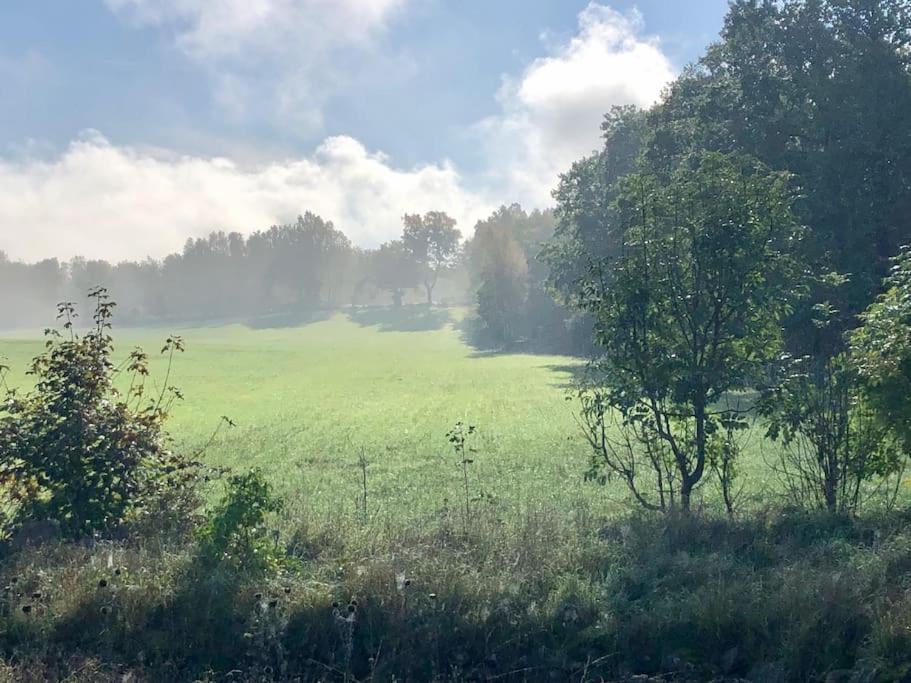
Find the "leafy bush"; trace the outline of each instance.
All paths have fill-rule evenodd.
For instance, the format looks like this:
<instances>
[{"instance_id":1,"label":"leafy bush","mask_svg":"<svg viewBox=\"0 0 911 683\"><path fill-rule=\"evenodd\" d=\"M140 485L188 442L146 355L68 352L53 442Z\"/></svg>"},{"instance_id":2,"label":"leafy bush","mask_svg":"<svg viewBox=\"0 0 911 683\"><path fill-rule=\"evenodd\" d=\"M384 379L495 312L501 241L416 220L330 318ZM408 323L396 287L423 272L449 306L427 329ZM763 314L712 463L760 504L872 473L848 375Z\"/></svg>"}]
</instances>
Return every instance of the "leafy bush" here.
<instances>
[{"instance_id":1,"label":"leafy bush","mask_svg":"<svg viewBox=\"0 0 911 683\"><path fill-rule=\"evenodd\" d=\"M759 407L767 419L767 435L782 444L778 463L774 466L791 501L803 507L827 509L834 512L856 512L863 502L864 484L901 474L903 467L901 451L891 429L876 419L860 390L859 377L852 357L846 352L829 357L822 356L785 359L781 380L766 392Z\"/></svg>"},{"instance_id":2,"label":"leafy bush","mask_svg":"<svg viewBox=\"0 0 911 683\"><path fill-rule=\"evenodd\" d=\"M713 461L718 431L742 427L739 411L717 407L729 392L749 388L781 346L781 324L803 289L800 263L791 255L802 234L790 209L794 200L787 175L772 172L752 158L706 152L693 155L667 179L658 174L634 174L621 181L606 233L612 256L593 262L587 276L579 282L578 302L595 320L595 339L601 351L590 363L593 381L580 386L581 424L594 452L594 476L598 481L615 476L626 484L637 501L649 509L690 509L692 493Z\"/></svg>"},{"instance_id":3,"label":"leafy bush","mask_svg":"<svg viewBox=\"0 0 911 683\"><path fill-rule=\"evenodd\" d=\"M885 292L862 314L863 326L851 336L852 350L865 386L865 394L884 424L894 429L904 441L906 451L911 451L911 345L911 247L906 247L896 259L890 275L884 282Z\"/></svg>"},{"instance_id":4,"label":"leafy bush","mask_svg":"<svg viewBox=\"0 0 911 683\"><path fill-rule=\"evenodd\" d=\"M260 470L253 469L246 473L232 476L228 480L224 498L209 514L207 523L200 532L204 557L213 562L226 562L244 570L274 569L283 562L277 550L275 541L268 538L265 527L266 516L270 513L279 511L282 507L281 501L273 495L272 488Z\"/></svg>"},{"instance_id":5,"label":"leafy bush","mask_svg":"<svg viewBox=\"0 0 911 683\"><path fill-rule=\"evenodd\" d=\"M34 359L28 372L37 378L35 389L23 395L8 389L5 403L0 408L0 483L14 510L14 521L54 519L68 537L77 537L118 526L165 496L190 489L198 474L197 464L167 449L163 427L170 405L179 393L167 385L158 395L146 395L145 380L148 376L147 355L138 348L131 353L123 371L112 363L113 341L110 332L114 305L102 287L89 292L95 303L92 329L80 337L75 330L76 311L69 301L58 306L58 320L62 320L62 330L46 329L46 350ZM179 337L171 337L161 351L171 357L183 347ZM122 371L129 375L129 389L123 394L115 386L115 380Z\"/></svg>"}]
</instances>

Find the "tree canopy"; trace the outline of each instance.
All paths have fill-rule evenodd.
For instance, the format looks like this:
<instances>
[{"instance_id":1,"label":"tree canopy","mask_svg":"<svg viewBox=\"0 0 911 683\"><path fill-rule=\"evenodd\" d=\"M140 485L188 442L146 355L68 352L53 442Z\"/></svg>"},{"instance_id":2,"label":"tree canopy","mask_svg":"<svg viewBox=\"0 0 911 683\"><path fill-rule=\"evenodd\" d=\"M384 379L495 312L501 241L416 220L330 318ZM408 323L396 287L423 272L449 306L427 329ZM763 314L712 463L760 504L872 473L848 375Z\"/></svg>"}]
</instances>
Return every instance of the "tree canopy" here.
<instances>
[{"instance_id":1,"label":"tree canopy","mask_svg":"<svg viewBox=\"0 0 911 683\"><path fill-rule=\"evenodd\" d=\"M406 214L403 218L404 227L402 239L405 248L421 269L428 305L433 303L432 295L440 274L446 269L454 265L458 254L461 234L456 227L456 221L445 213L440 211L430 211L423 215L415 214Z\"/></svg>"},{"instance_id":2,"label":"tree canopy","mask_svg":"<svg viewBox=\"0 0 911 683\"><path fill-rule=\"evenodd\" d=\"M891 273L885 280L886 290L862 315L863 324L851 337L853 351L865 388L866 395L887 425L898 430L907 451L911 453L911 247L907 247L895 260Z\"/></svg>"},{"instance_id":3,"label":"tree canopy","mask_svg":"<svg viewBox=\"0 0 911 683\"><path fill-rule=\"evenodd\" d=\"M714 407L729 390L747 387L781 346L781 321L800 288L800 271L793 257L801 235L792 213L793 194L785 174L775 173L749 157L706 152L691 156L667 178L637 172L620 181L607 235L609 255L592 261L579 294L581 303L595 318L595 335L601 354L594 362L596 401L586 403L593 446L597 456L595 464L621 476L644 503L662 508L677 504L688 510L693 489L703 477L713 445L712 440L729 411ZM604 411L618 410L625 439L617 446L605 444ZM634 475L643 462L652 464L658 477L655 496L649 499Z\"/></svg>"}]
</instances>

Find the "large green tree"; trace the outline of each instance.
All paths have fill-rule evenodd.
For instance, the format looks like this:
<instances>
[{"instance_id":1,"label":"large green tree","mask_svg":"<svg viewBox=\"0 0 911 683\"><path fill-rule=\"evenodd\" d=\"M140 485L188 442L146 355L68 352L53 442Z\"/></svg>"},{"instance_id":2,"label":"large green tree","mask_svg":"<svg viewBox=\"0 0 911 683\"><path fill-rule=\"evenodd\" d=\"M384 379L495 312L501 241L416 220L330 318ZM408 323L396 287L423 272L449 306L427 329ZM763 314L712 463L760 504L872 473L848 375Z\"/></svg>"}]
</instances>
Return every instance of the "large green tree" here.
<instances>
[{"instance_id":1,"label":"large green tree","mask_svg":"<svg viewBox=\"0 0 911 683\"><path fill-rule=\"evenodd\" d=\"M401 307L405 290L415 288L421 279L417 264L400 239L382 244L375 252L370 253L369 277L378 289L387 291L391 294L395 307Z\"/></svg>"},{"instance_id":2,"label":"large green tree","mask_svg":"<svg viewBox=\"0 0 911 683\"><path fill-rule=\"evenodd\" d=\"M415 214L406 214L403 218L404 227L402 237L403 245L421 269L428 305L433 303L432 293L441 273L455 264L459 251L460 233L456 227L456 221L444 212L431 210L423 215Z\"/></svg>"},{"instance_id":3,"label":"large green tree","mask_svg":"<svg viewBox=\"0 0 911 683\"><path fill-rule=\"evenodd\" d=\"M477 297L478 313L484 327L486 342L512 343L519 335L536 346L565 351L571 348L567 319L574 317L574 312L558 304L552 295L548 282L550 268L541 251L545 243L554 237L555 217L552 210L526 212L519 204L502 205L488 217L477 222L473 237L465 244L465 254L472 287Z\"/></svg>"},{"instance_id":4,"label":"large green tree","mask_svg":"<svg viewBox=\"0 0 911 683\"><path fill-rule=\"evenodd\" d=\"M578 292L577 282L587 271L590 258L607 256L610 245L607 228L610 223L619 180L635 170L646 139L646 112L635 107L613 107L602 123L603 143L602 150L575 163L569 171L563 175L554 195L557 202L553 235L541 252L541 259L549 268L549 284L557 297L572 305Z\"/></svg>"},{"instance_id":5,"label":"large green tree","mask_svg":"<svg viewBox=\"0 0 911 683\"><path fill-rule=\"evenodd\" d=\"M650 112L645 158L651 172L669 174L681 158L695 149L744 152L754 155L770 167L791 172L804 195L795 207L799 220L811 229L803 246L817 272L833 270L848 276L846 285L833 292L823 285L793 325L792 342L813 342L814 329L810 322L811 304L828 299L841 316L841 323L828 328L834 339L854 323L854 317L873 300L899 246L911 242L911 129L906 122L911 106L911 14L907 0L733 0L720 39L694 68L688 69L671 87L664 101Z\"/></svg>"},{"instance_id":6,"label":"large green tree","mask_svg":"<svg viewBox=\"0 0 911 683\"><path fill-rule=\"evenodd\" d=\"M591 259L587 276L581 282L578 299L595 319L595 334L602 353L593 365L592 385L582 393L584 426L594 449L593 476L619 476L645 506L689 510L693 492L722 445L717 439L723 428L737 421L731 408L718 405L728 391L747 387L781 346L781 322L798 287L798 271L792 257L800 235L791 210L793 197L786 174L775 173L748 157L702 152L691 156L667 178L643 173L630 175L618 184L611 223L605 226L606 256ZM607 423L616 416L618 425Z\"/></svg>"},{"instance_id":7,"label":"large green tree","mask_svg":"<svg viewBox=\"0 0 911 683\"><path fill-rule=\"evenodd\" d=\"M528 287L528 262L524 251L509 224L498 220L496 213L490 220L479 222L469 248L469 264L473 278L477 283L478 314L495 337L504 342L514 342L523 332Z\"/></svg>"}]
</instances>

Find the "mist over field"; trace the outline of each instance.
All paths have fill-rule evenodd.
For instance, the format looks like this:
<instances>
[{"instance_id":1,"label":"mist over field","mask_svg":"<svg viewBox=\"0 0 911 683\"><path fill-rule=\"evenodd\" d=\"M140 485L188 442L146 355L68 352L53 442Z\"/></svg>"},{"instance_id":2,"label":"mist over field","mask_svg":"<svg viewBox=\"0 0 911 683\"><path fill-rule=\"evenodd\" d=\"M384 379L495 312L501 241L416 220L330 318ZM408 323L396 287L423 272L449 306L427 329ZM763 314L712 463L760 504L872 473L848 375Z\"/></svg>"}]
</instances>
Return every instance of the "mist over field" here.
<instances>
[{"instance_id":1,"label":"mist over field","mask_svg":"<svg viewBox=\"0 0 911 683\"><path fill-rule=\"evenodd\" d=\"M906 0L559 0L255 0L33 0L0 6L0 501L0 681L275 681L882 682L911 680L911 128L911 7Z\"/></svg>"}]
</instances>

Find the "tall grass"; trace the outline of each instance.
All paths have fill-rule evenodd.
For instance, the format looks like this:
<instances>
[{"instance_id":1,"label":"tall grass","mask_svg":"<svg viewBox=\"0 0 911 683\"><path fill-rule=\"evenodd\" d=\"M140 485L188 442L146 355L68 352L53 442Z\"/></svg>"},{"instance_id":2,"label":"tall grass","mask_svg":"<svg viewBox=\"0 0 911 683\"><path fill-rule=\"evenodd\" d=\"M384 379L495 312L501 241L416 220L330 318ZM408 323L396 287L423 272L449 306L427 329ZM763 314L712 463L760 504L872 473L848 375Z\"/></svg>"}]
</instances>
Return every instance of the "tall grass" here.
<instances>
[{"instance_id":1,"label":"tall grass","mask_svg":"<svg viewBox=\"0 0 911 683\"><path fill-rule=\"evenodd\" d=\"M467 531L457 511L443 508L420 524L403 526L379 519L366 525L354 515L319 517L299 510L285 517L278 545L293 563L280 572L245 571L202 563L193 538L156 535L131 540L47 546L6 557L0 570L5 587L0 648L7 666L19 679L54 680L82 670L87 680L189 680L359 680L624 680L635 673L698 680L727 676L757 680L778 671L781 680L823 680L832 673L851 670L872 680L897 680L911 671L911 516L892 513L863 521L798 513L770 513L740 522L704 517L688 519L632 515L601 517L583 506L570 513L546 504L535 504L509 515L481 509Z\"/></svg>"}]
</instances>

